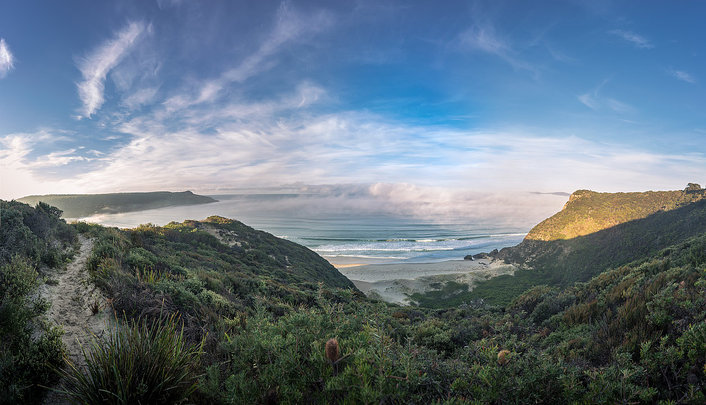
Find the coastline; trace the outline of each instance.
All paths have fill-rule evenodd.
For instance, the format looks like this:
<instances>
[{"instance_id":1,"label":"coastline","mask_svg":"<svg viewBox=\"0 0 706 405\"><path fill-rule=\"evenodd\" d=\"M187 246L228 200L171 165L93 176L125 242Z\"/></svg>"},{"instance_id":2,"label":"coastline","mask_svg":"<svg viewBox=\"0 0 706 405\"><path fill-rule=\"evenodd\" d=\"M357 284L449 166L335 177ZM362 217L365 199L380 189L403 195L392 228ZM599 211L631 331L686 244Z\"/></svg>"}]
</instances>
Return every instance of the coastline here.
<instances>
[{"instance_id":1,"label":"coastline","mask_svg":"<svg viewBox=\"0 0 706 405\"><path fill-rule=\"evenodd\" d=\"M393 259L374 257L339 256L321 255L321 256L339 270L346 268L374 265L401 264L399 259Z\"/></svg>"},{"instance_id":2,"label":"coastline","mask_svg":"<svg viewBox=\"0 0 706 405\"><path fill-rule=\"evenodd\" d=\"M385 301L405 305L410 305L409 295L416 293L422 293L439 288L443 284L450 281L467 284L472 288L479 281L505 274L514 274L515 266L507 264L500 260L488 259L476 260L450 260L441 262L423 263L379 263L354 266L355 263L338 263L337 269L354 283L356 287L369 296L377 297Z\"/></svg>"}]
</instances>

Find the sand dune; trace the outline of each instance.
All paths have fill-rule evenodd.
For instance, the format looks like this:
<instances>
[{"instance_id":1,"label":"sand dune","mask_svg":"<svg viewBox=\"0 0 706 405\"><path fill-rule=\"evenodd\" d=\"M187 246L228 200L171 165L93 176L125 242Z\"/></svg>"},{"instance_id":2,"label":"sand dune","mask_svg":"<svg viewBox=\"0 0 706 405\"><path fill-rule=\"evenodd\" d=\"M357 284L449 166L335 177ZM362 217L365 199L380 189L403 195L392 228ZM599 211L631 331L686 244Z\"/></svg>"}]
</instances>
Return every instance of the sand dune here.
<instances>
[{"instance_id":1,"label":"sand dune","mask_svg":"<svg viewBox=\"0 0 706 405\"><path fill-rule=\"evenodd\" d=\"M516 268L501 261L486 259L474 260L476 261L458 260L430 263L406 263L384 264L372 264L357 266L338 265L339 271L351 280L362 291L368 295L377 295L385 301L402 304L409 304L409 294L428 291L442 283L450 281L465 283L472 287L479 281L504 274L513 274Z\"/></svg>"}]
</instances>

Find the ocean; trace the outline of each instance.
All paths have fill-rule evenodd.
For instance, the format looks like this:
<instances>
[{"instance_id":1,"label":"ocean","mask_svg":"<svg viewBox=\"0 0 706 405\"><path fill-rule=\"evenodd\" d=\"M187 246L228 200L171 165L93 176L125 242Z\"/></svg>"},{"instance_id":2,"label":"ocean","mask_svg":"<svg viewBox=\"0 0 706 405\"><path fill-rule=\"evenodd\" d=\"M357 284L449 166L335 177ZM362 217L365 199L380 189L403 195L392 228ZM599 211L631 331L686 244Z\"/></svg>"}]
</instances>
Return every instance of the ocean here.
<instances>
[{"instance_id":1,"label":"ocean","mask_svg":"<svg viewBox=\"0 0 706 405\"><path fill-rule=\"evenodd\" d=\"M485 220L462 218L419 218L388 211L372 202L352 204L343 204L339 200L323 199L316 196L293 194L236 194L212 196L219 202L209 204L173 207L118 214L97 215L82 219L108 226L129 228L148 223L163 225L173 221L181 222L186 219L202 219L214 215L236 219L250 226L306 246L338 265L385 263L420 263L462 259L467 255L499 249L519 243L530 229L526 226L500 225L492 217Z\"/></svg>"}]
</instances>

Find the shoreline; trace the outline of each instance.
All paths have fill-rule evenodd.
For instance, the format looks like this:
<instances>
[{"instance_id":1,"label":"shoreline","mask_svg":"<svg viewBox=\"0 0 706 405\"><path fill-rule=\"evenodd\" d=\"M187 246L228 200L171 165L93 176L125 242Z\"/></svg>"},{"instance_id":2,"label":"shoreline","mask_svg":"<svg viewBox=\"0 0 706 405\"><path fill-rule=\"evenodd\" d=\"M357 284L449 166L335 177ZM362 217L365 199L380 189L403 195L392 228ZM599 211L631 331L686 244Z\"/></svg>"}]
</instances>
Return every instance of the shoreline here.
<instances>
[{"instance_id":1,"label":"shoreline","mask_svg":"<svg viewBox=\"0 0 706 405\"><path fill-rule=\"evenodd\" d=\"M424 263L381 263L353 266L354 263L340 264L336 267L340 272L355 284L357 288L367 295L377 297L387 302L407 305L411 304L409 296L415 293L422 293L440 288L440 286L450 281L467 284L472 288L479 281L505 274L514 274L516 267L500 260L490 259L479 259L477 260L449 260L440 262Z\"/></svg>"},{"instance_id":2,"label":"shoreline","mask_svg":"<svg viewBox=\"0 0 706 405\"><path fill-rule=\"evenodd\" d=\"M402 264L400 259L370 257L342 256L338 256L320 255L326 260L335 267L340 270L346 268L373 265Z\"/></svg>"}]
</instances>

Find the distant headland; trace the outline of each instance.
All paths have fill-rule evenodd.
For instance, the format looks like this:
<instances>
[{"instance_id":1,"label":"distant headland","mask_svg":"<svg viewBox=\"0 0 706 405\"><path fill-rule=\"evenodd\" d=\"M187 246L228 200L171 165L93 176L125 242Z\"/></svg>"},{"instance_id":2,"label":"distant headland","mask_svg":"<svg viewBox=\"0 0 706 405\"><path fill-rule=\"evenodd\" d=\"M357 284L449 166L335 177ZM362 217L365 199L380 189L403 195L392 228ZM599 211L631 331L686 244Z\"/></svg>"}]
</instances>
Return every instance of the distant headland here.
<instances>
[{"instance_id":1,"label":"distant headland","mask_svg":"<svg viewBox=\"0 0 706 405\"><path fill-rule=\"evenodd\" d=\"M70 194L36 195L21 197L18 201L33 206L42 201L63 211L63 218L81 218L99 214L112 214L137 211L175 206L191 205L212 203L218 201L210 197L195 194L190 191L176 192L159 191L153 192L117 193L99 194Z\"/></svg>"}]
</instances>

